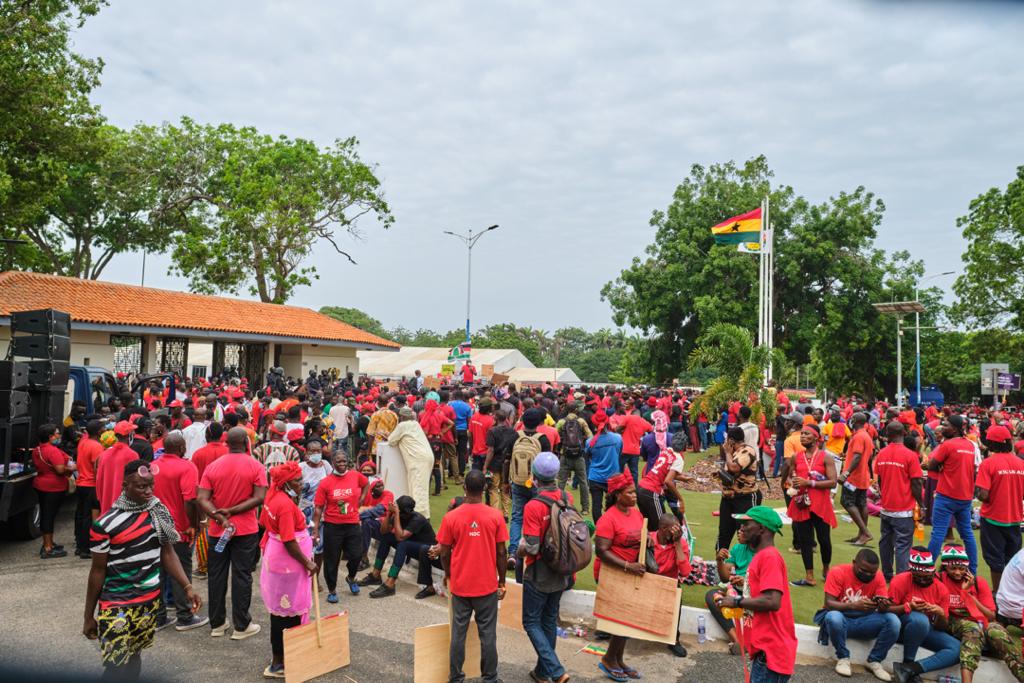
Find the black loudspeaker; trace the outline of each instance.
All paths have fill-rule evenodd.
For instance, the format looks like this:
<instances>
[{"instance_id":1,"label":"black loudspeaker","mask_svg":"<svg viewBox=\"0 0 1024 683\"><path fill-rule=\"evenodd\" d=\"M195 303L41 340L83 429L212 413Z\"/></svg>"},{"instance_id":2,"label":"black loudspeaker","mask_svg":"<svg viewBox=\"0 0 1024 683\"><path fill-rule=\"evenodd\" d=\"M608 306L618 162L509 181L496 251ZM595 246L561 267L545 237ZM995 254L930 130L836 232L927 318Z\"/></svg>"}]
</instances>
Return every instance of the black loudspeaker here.
<instances>
[{"instance_id":1,"label":"black loudspeaker","mask_svg":"<svg viewBox=\"0 0 1024 683\"><path fill-rule=\"evenodd\" d=\"M12 356L38 358L66 362L70 361L70 338L66 336L37 335L13 337L10 343Z\"/></svg>"},{"instance_id":2,"label":"black loudspeaker","mask_svg":"<svg viewBox=\"0 0 1024 683\"><path fill-rule=\"evenodd\" d=\"M12 334L37 334L69 337L70 333L70 314L52 309L43 309L42 310L11 312L11 326Z\"/></svg>"},{"instance_id":3,"label":"black loudspeaker","mask_svg":"<svg viewBox=\"0 0 1024 683\"><path fill-rule=\"evenodd\" d=\"M65 361L50 360L32 361L24 363L27 367L27 380L26 387L36 389L59 389L62 393L68 384L70 363Z\"/></svg>"},{"instance_id":4,"label":"black loudspeaker","mask_svg":"<svg viewBox=\"0 0 1024 683\"><path fill-rule=\"evenodd\" d=\"M0 391L0 417L10 419L24 416L28 414L30 404L28 392L9 390Z\"/></svg>"},{"instance_id":5,"label":"black loudspeaker","mask_svg":"<svg viewBox=\"0 0 1024 683\"><path fill-rule=\"evenodd\" d=\"M66 415L64 401L65 395L63 391L27 391L29 404L28 413L32 417L33 430L46 423L52 423L63 428L63 422Z\"/></svg>"},{"instance_id":6,"label":"black loudspeaker","mask_svg":"<svg viewBox=\"0 0 1024 683\"><path fill-rule=\"evenodd\" d=\"M0 361L0 391L5 391L13 389L23 389L27 387L29 382L29 364L24 362L8 361Z\"/></svg>"}]
</instances>

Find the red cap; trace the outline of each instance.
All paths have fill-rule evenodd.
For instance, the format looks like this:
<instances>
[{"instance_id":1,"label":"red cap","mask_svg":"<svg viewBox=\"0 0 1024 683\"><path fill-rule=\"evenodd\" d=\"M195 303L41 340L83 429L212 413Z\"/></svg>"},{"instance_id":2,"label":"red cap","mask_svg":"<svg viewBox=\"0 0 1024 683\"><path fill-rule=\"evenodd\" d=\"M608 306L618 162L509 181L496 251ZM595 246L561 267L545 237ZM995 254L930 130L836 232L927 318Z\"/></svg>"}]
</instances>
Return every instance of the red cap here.
<instances>
[{"instance_id":1,"label":"red cap","mask_svg":"<svg viewBox=\"0 0 1024 683\"><path fill-rule=\"evenodd\" d=\"M1009 429L1005 425L994 424L988 428L985 438L989 441L1003 443L1012 441L1012 435Z\"/></svg>"},{"instance_id":2,"label":"red cap","mask_svg":"<svg viewBox=\"0 0 1024 683\"><path fill-rule=\"evenodd\" d=\"M299 428L295 428L287 432L286 437L288 441L298 441L304 439L304 430Z\"/></svg>"},{"instance_id":3,"label":"red cap","mask_svg":"<svg viewBox=\"0 0 1024 683\"><path fill-rule=\"evenodd\" d=\"M115 434L123 436L130 434L135 431L136 431L137 427L134 423L122 420L117 423L114 428Z\"/></svg>"},{"instance_id":4,"label":"red cap","mask_svg":"<svg viewBox=\"0 0 1024 683\"><path fill-rule=\"evenodd\" d=\"M168 407L172 408L183 407L183 402L179 400L175 400L170 403Z\"/></svg>"}]
</instances>

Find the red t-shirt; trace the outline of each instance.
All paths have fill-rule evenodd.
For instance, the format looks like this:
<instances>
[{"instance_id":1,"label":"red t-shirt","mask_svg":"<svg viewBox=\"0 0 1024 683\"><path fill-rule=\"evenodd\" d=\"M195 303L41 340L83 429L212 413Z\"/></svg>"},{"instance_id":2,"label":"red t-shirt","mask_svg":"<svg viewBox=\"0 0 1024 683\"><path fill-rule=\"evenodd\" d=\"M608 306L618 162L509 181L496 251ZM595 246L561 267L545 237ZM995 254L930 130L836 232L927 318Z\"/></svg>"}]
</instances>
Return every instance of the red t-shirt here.
<instances>
[{"instance_id":1,"label":"red t-shirt","mask_svg":"<svg viewBox=\"0 0 1024 683\"><path fill-rule=\"evenodd\" d=\"M930 454L931 460L942 463L943 467L938 479L937 492L948 497L959 500L972 500L974 492L974 468L975 450L974 446L967 438L957 437L942 442Z\"/></svg>"},{"instance_id":2,"label":"red t-shirt","mask_svg":"<svg viewBox=\"0 0 1024 683\"><path fill-rule=\"evenodd\" d=\"M379 498L373 496L371 489L368 489L364 500L362 504L363 507L372 507L381 504L386 507L396 500L392 492L385 489Z\"/></svg>"},{"instance_id":3,"label":"red t-shirt","mask_svg":"<svg viewBox=\"0 0 1024 683\"><path fill-rule=\"evenodd\" d=\"M154 468L156 472L154 479L154 494L169 510L175 523L175 527L179 534L185 534L191 526L187 515L185 502L196 498L197 485L199 480L196 466L191 462L173 454L165 453L157 462Z\"/></svg>"},{"instance_id":4,"label":"red t-shirt","mask_svg":"<svg viewBox=\"0 0 1024 683\"><path fill-rule=\"evenodd\" d=\"M889 512L901 512L912 510L916 504L911 492L910 479L923 477L920 461L916 453L899 442L887 446L880 451L876 459L875 468L879 483L882 510Z\"/></svg>"},{"instance_id":5,"label":"red t-shirt","mask_svg":"<svg viewBox=\"0 0 1024 683\"><path fill-rule=\"evenodd\" d=\"M989 491L988 500L983 502L980 513L983 518L1006 524L1017 524L1024 520L1024 463L1022 459L1013 453L992 453L981 464L978 470L976 486Z\"/></svg>"},{"instance_id":6,"label":"red t-shirt","mask_svg":"<svg viewBox=\"0 0 1024 683\"><path fill-rule=\"evenodd\" d=\"M595 536L612 540L610 551L617 556L628 562L638 562L641 533L646 529L646 520L642 513L635 507L629 508L624 513L617 506L613 506L602 514L596 525ZM599 580L599 576L601 564L599 557L595 554L593 564L595 581Z\"/></svg>"},{"instance_id":7,"label":"red t-shirt","mask_svg":"<svg viewBox=\"0 0 1024 683\"><path fill-rule=\"evenodd\" d=\"M213 462L228 452L226 444L222 442L212 442L196 450L192 456L191 461L197 468L198 475L200 482L207 467Z\"/></svg>"},{"instance_id":8,"label":"red t-shirt","mask_svg":"<svg viewBox=\"0 0 1024 683\"><path fill-rule=\"evenodd\" d=\"M681 537L677 543L660 544L657 539L657 532L649 532L648 547L652 548L655 560L658 566L659 574L665 576L679 580L686 578L691 573L692 569L690 562L690 550L686 537ZM677 545L682 547L683 553L683 559L678 559L676 549Z\"/></svg>"},{"instance_id":9,"label":"red t-shirt","mask_svg":"<svg viewBox=\"0 0 1024 683\"><path fill-rule=\"evenodd\" d=\"M124 470L125 465L139 458L138 453L132 449L124 442L117 442L110 448L104 451L97 460L96 477L96 493L100 507L100 515L106 513L121 494Z\"/></svg>"},{"instance_id":10,"label":"red t-shirt","mask_svg":"<svg viewBox=\"0 0 1024 683\"><path fill-rule=\"evenodd\" d=\"M870 485L869 463L874 447L873 441L867 430L862 428L855 431L849 439L846 450L845 471L849 473L846 480L850 484L859 489L867 489ZM858 467L854 472L848 472L852 463L854 454L858 452L862 454Z\"/></svg>"},{"instance_id":11,"label":"red t-shirt","mask_svg":"<svg viewBox=\"0 0 1024 683\"><path fill-rule=\"evenodd\" d=\"M912 581L912 572L906 571L896 575L890 580L889 596L894 604L906 604L916 597L926 602L940 606L948 618L950 608L949 591L938 577L928 587L920 587Z\"/></svg>"},{"instance_id":12,"label":"red t-shirt","mask_svg":"<svg viewBox=\"0 0 1024 683\"><path fill-rule=\"evenodd\" d=\"M456 415L454 409L447 403L440 406L441 413L449 420L453 423L453 426L449 429L441 433L441 443L446 444L455 444L455 434L454 423L456 420Z\"/></svg>"},{"instance_id":13,"label":"red t-shirt","mask_svg":"<svg viewBox=\"0 0 1024 683\"><path fill-rule=\"evenodd\" d=\"M324 508L323 521L334 524L359 524L359 502L363 489L368 483L367 477L358 471L350 469L346 471L344 475L339 475L333 472L320 481L314 499L315 506Z\"/></svg>"},{"instance_id":14,"label":"red t-shirt","mask_svg":"<svg viewBox=\"0 0 1024 683\"><path fill-rule=\"evenodd\" d=\"M508 542L508 531L502 514L497 510L481 503L465 503L443 517L437 536L437 543L451 547L450 568L450 589L453 594L462 597L479 597L494 594L498 587L496 560L496 548L498 543Z\"/></svg>"},{"instance_id":15,"label":"red t-shirt","mask_svg":"<svg viewBox=\"0 0 1024 683\"><path fill-rule=\"evenodd\" d=\"M212 491L212 502L216 509L229 508L253 496L255 487L267 487L266 469L257 461L246 453L227 453L207 466L198 487ZM235 528L235 535L240 536L258 533L256 509L254 508L240 514L231 516L229 521ZM209 535L219 537L223 532L222 527L212 517L209 521Z\"/></svg>"},{"instance_id":16,"label":"red t-shirt","mask_svg":"<svg viewBox=\"0 0 1024 683\"><path fill-rule=\"evenodd\" d=\"M537 426L537 433L542 434L548 438L549 446L553 451L560 441L560 437L556 428L546 424L542 423Z\"/></svg>"},{"instance_id":17,"label":"red t-shirt","mask_svg":"<svg viewBox=\"0 0 1024 683\"><path fill-rule=\"evenodd\" d=\"M782 593L779 611L754 612L749 625L744 630L747 638L748 650L752 655L765 652L767 666L771 671L785 675L792 675L794 671L797 646L797 642L785 560L775 546L770 546L755 553L747 571L751 597L756 598L766 591L774 590Z\"/></svg>"},{"instance_id":18,"label":"red t-shirt","mask_svg":"<svg viewBox=\"0 0 1024 683\"><path fill-rule=\"evenodd\" d=\"M982 577L978 576L970 587L963 589L944 572L940 574L940 579L949 592L949 610L950 616L973 620L980 619L987 625L988 621L983 614L972 601L969 609L966 602L971 596L975 597L986 607L995 613L996 608L990 586Z\"/></svg>"},{"instance_id":19,"label":"red t-shirt","mask_svg":"<svg viewBox=\"0 0 1024 683\"><path fill-rule=\"evenodd\" d=\"M79 442L76 452L76 463L78 472L77 485L84 487L95 487L96 483L95 474L98 456L103 452L104 448L97 440L89 438L87 435L83 435Z\"/></svg>"},{"instance_id":20,"label":"red t-shirt","mask_svg":"<svg viewBox=\"0 0 1024 683\"><path fill-rule=\"evenodd\" d=\"M639 415L633 414L621 417L619 421L622 426L621 435L623 439L622 453L625 455L640 455L640 441L643 435L648 432L653 430L653 425Z\"/></svg>"},{"instance_id":21,"label":"red t-shirt","mask_svg":"<svg viewBox=\"0 0 1024 683\"><path fill-rule=\"evenodd\" d=\"M467 364L462 367L461 371L462 379L463 383L468 383L472 382L475 375L476 371L474 367Z\"/></svg>"},{"instance_id":22,"label":"red t-shirt","mask_svg":"<svg viewBox=\"0 0 1024 683\"><path fill-rule=\"evenodd\" d=\"M260 517L260 523L268 533L277 534L282 542L294 541L297 532L305 530L307 526L305 516L287 494L281 491L275 491L268 494L268 499L263 507Z\"/></svg>"},{"instance_id":23,"label":"red t-shirt","mask_svg":"<svg viewBox=\"0 0 1024 683\"><path fill-rule=\"evenodd\" d=\"M846 603L854 602L864 598L869 598L877 596L887 597L887 587L884 577L880 571L876 571L875 575L871 581L864 583L859 580L853 570L852 564L845 564L830 569L824 587L824 593L835 597L838 601Z\"/></svg>"},{"instance_id":24,"label":"red t-shirt","mask_svg":"<svg viewBox=\"0 0 1024 683\"><path fill-rule=\"evenodd\" d=\"M50 443L45 443L32 450L32 459L38 473L33 480L33 488L41 492L62 492L67 490L70 470L66 470L66 474L58 474L53 467L60 465L66 466L70 459L64 451Z\"/></svg>"},{"instance_id":25,"label":"red t-shirt","mask_svg":"<svg viewBox=\"0 0 1024 683\"><path fill-rule=\"evenodd\" d=\"M472 454L478 456L486 455L487 451L486 436L488 430L494 425L494 420L492 416L488 414L475 413L469 421L469 431L472 441Z\"/></svg>"},{"instance_id":26,"label":"red t-shirt","mask_svg":"<svg viewBox=\"0 0 1024 683\"><path fill-rule=\"evenodd\" d=\"M683 456L671 449L665 448L659 455L641 479L639 486L648 491L660 494L664 488L665 480L670 471L683 472L684 462Z\"/></svg>"},{"instance_id":27,"label":"red t-shirt","mask_svg":"<svg viewBox=\"0 0 1024 683\"><path fill-rule=\"evenodd\" d=\"M551 509L547 504L532 498L524 507L523 512L522 535L539 537L542 541L550 525ZM562 491L557 490L550 491L540 491L536 494L555 501L560 500ZM524 567L528 567L536 561L537 555L525 555ZM569 505L574 504L571 494L566 493Z\"/></svg>"}]
</instances>

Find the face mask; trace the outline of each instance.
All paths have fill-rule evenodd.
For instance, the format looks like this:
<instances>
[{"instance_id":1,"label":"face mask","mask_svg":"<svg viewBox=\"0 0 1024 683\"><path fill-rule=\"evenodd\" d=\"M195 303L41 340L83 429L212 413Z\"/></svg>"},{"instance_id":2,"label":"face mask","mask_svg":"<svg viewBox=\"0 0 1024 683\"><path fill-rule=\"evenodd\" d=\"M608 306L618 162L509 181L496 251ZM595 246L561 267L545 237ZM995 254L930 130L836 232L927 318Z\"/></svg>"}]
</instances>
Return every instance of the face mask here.
<instances>
[{"instance_id":1,"label":"face mask","mask_svg":"<svg viewBox=\"0 0 1024 683\"><path fill-rule=\"evenodd\" d=\"M51 444L56 446L60 444L62 439L58 436L54 436L50 441Z\"/></svg>"},{"instance_id":2,"label":"face mask","mask_svg":"<svg viewBox=\"0 0 1024 683\"><path fill-rule=\"evenodd\" d=\"M343 471L338 469L335 466L334 471L334 473L340 476L342 476L347 473L347 469Z\"/></svg>"},{"instance_id":3,"label":"face mask","mask_svg":"<svg viewBox=\"0 0 1024 683\"><path fill-rule=\"evenodd\" d=\"M309 462L314 465L320 464L322 460L322 454L311 454L309 457Z\"/></svg>"},{"instance_id":4,"label":"face mask","mask_svg":"<svg viewBox=\"0 0 1024 683\"><path fill-rule=\"evenodd\" d=\"M297 492L291 488L289 487L285 487L285 489L284 489L289 496L294 499L299 497L299 492Z\"/></svg>"}]
</instances>

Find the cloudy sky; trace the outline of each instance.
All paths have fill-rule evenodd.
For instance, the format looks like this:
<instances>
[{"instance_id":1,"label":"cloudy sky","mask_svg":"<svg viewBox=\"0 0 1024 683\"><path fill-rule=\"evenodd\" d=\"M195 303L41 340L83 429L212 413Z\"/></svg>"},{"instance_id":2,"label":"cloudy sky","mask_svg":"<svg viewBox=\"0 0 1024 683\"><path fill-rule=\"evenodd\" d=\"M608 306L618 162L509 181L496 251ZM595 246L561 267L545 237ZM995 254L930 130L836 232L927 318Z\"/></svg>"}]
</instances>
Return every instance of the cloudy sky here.
<instances>
[{"instance_id":1,"label":"cloudy sky","mask_svg":"<svg viewBox=\"0 0 1024 683\"><path fill-rule=\"evenodd\" d=\"M669 2L305 2L113 0L75 36L76 50L106 61L97 100L112 122L125 126L191 117L206 123L228 122L329 144L334 138L359 137L363 159L376 163L397 223L386 233L367 224L365 242L348 243L358 267L322 249L314 261L322 279L296 292L291 304L357 306L391 326L451 329L464 325L466 249L441 231L501 225L474 249L473 327L509 320L550 330L569 324L595 328L612 324L599 290L651 241L650 211L664 207L690 166L766 154L778 180L815 201L862 184L883 198L888 208L879 243L887 249L907 248L934 273L959 269L962 241L954 223L974 196L994 185L1005 186L1024 159L1024 3L819 0L693 3ZM167 258L149 258L145 284L182 289L185 281L166 275ZM140 259L123 256L104 272L107 279L138 283Z\"/></svg>"}]
</instances>

